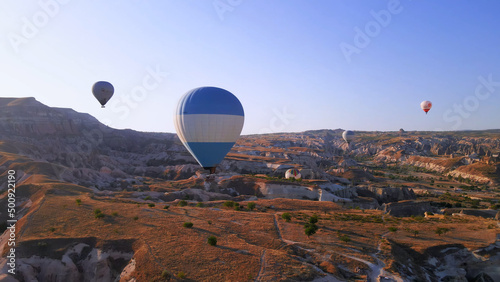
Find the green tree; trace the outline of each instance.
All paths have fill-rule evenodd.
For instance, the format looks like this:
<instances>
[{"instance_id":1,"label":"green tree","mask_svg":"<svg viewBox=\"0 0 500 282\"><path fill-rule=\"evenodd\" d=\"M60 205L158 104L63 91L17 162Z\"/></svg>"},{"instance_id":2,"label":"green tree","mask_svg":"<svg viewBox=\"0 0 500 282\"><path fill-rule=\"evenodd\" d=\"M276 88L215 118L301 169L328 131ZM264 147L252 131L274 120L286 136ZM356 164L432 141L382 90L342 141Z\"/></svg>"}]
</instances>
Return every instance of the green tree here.
<instances>
[{"instance_id":1,"label":"green tree","mask_svg":"<svg viewBox=\"0 0 500 282\"><path fill-rule=\"evenodd\" d=\"M250 210L254 210L256 206L257 205L253 202L249 202L247 205L247 208Z\"/></svg>"},{"instance_id":2,"label":"green tree","mask_svg":"<svg viewBox=\"0 0 500 282\"><path fill-rule=\"evenodd\" d=\"M281 217L287 222L290 222L291 218L291 217L290 213L286 212L284 213L283 213Z\"/></svg>"},{"instance_id":3,"label":"green tree","mask_svg":"<svg viewBox=\"0 0 500 282\"><path fill-rule=\"evenodd\" d=\"M444 234L448 232L449 231L451 230L449 228L439 227L437 229L436 227L435 233L439 235L440 237L442 233L443 234Z\"/></svg>"},{"instance_id":4,"label":"green tree","mask_svg":"<svg viewBox=\"0 0 500 282\"><path fill-rule=\"evenodd\" d=\"M232 201L227 201L223 203L223 206L230 208L234 207L235 203Z\"/></svg>"},{"instance_id":5,"label":"green tree","mask_svg":"<svg viewBox=\"0 0 500 282\"><path fill-rule=\"evenodd\" d=\"M390 227L387 229L391 232L395 232L399 229L395 227L394 227Z\"/></svg>"},{"instance_id":6,"label":"green tree","mask_svg":"<svg viewBox=\"0 0 500 282\"><path fill-rule=\"evenodd\" d=\"M305 233L308 237L314 234L315 234L318 229L317 225L309 223L305 225Z\"/></svg>"},{"instance_id":7,"label":"green tree","mask_svg":"<svg viewBox=\"0 0 500 282\"><path fill-rule=\"evenodd\" d=\"M315 213L314 215L310 217L309 222L309 223L314 224L318 222L318 217Z\"/></svg>"},{"instance_id":8,"label":"green tree","mask_svg":"<svg viewBox=\"0 0 500 282\"><path fill-rule=\"evenodd\" d=\"M94 215L96 219L103 218L105 216L100 209L95 209L94 211Z\"/></svg>"},{"instance_id":9,"label":"green tree","mask_svg":"<svg viewBox=\"0 0 500 282\"><path fill-rule=\"evenodd\" d=\"M212 246L216 246L217 244L217 238L214 236L209 236L207 240L207 243Z\"/></svg>"}]
</instances>

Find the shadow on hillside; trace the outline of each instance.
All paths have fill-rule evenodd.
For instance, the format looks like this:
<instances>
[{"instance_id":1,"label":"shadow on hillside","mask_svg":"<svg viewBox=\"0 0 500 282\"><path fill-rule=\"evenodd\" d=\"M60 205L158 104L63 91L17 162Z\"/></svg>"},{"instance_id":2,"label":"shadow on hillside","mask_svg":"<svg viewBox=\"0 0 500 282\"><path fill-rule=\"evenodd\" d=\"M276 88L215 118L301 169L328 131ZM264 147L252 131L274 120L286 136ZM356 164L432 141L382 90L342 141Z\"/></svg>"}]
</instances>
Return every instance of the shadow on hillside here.
<instances>
[{"instance_id":1,"label":"shadow on hillside","mask_svg":"<svg viewBox=\"0 0 500 282\"><path fill-rule=\"evenodd\" d=\"M232 251L240 254L251 256L255 256L256 255L252 254L245 250L242 250L229 247L223 246L215 246L220 249Z\"/></svg>"},{"instance_id":2,"label":"shadow on hillside","mask_svg":"<svg viewBox=\"0 0 500 282\"><path fill-rule=\"evenodd\" d=\"M60 260L67 250L80 243L88 245L87 251L93 248L98 248L104 251L109 251L118 250L122 252L128 252L133 253L133 246L135 239L105 240L101 240L95 237L85 237L83 238L65 238L49 239L29 240L20 242L16 251L16 256L27 258L35 255L43 257L47 257Z\"/></svg>"},{"instance_id":3,"label":"shadow on hillside","mask_svg":"<svg viewBox=\"0 0 500 282\"><path fill-rule=\"evenodd\" d=\"M215 236L219 236L219 234L214 232L210 231L200 228L196 227L192 227L191 229L198 231L202 233L211 234L209 235Z\"/></svg>"}]
</instances>

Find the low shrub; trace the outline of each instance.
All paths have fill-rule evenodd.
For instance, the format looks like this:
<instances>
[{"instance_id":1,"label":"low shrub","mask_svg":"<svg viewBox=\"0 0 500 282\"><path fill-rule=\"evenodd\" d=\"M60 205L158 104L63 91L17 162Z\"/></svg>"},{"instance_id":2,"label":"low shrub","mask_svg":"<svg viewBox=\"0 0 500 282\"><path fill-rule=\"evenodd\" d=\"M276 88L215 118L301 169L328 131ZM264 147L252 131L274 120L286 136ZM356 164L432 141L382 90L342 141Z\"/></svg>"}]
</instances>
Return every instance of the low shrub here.
<instances>
[{"instance_id":1,"label":"low shrub","mask_svg":"<svg viewBox=\"0 0 500 282\"><path fill-rule=\"evenodd\" d=\"M342 235L341 235L339 239L344 242L347 243L351 241L351 239L348 235L344 234Z\"/></svg>"},{"instance_id":2,"label":"low shrub","mask_svg":"<svg viewBox=\"0 0 500 282\"><path fill-rule=\"evenodd\" d=\"M286 212L282 214L282 220L283 218L286 222L290 222L291 218L291 214L287 212Z\"/></svg>"},{"instance_id":3,"label":"low shrub","mask_svg":"<svg viewBox=\"0 0 500 282\"><path fill-rule=\"evenodd\" d=\"M247 204L247 208L250 210L254 210L256 208L256 204L254 202L250 202Z\"/></svg>"},{"instance_id":4,"label":"low shrub","mask_svg":"<svg viewBox=\"0 0 500 282\"><path fill-rule=\"evenodd\" d=\"M178 278L182 279L186 278L186 274L182 271L180 271L177 275Z\"/></svg>"},{"instance_id":5,"label":"low shrub","mask_svg":"<svg viewBox=\"0 0 500 282\"><path fill-rule=\"evenodd\" d=\"M170 275L169 271L165 270L163 270L161 276L163 279L170 279L171 277L171 273Z\"/></svg>"},{"instance_id":6,"label":"low shrub","mask_svg":"<svg viewBox=\"0 0 500 282\"><path fill-rule=\"evenodd\" d=\"M217 244L217 238L214 236L210 236L209 238L208 236L207 243L212 246L216 246Z\"/></svg>"},{"instance_id":7,"label":"low shrub","mask_svg":"<svg viewBox=\"0 0 500 282\"><path fill-rule=\"evenodd\" d=\"M309 223L314 224L318 222L318 216L315 214L309 218Z\"/></svg>"}]
</instances>

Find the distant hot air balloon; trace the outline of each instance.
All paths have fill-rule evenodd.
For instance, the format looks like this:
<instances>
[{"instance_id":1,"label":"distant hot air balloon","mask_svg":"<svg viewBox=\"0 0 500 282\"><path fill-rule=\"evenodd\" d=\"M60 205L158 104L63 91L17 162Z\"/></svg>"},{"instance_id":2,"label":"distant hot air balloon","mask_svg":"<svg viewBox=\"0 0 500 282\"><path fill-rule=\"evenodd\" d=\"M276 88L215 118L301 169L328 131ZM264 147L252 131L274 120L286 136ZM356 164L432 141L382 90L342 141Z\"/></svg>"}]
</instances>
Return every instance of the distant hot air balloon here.
<instances>
[{"instance_id":1,"label":"distant hot air balloon","mask_svg":"<svg viewBox=\"0 0 500 282\"><path fill-rule=\"evenodd\" d=\"M202 167L209 170L211 174L215 173L216 166L221 162L237 140L240 135L244 122L244 110L238 98L228 91L217 87L200 87L187 92L179 101L175 115L174 120L177 133L181 141L188 150Z\"/></svg>"},{"instance_id":2,"label":"distant hot air balloon","mask_svg":"<svg viewBox=\"0 0 500 282\"><path fill-rule=\"evenodd\" d=\"M286 179L293 178L297 179L301 178L301 174L298 169L288 169L285 173L285 177Z\"/></svg>"},{"instance_id":3,"label":"distant hot air balloon","mask_svg":"<svg viewBox=\"0 0 500 282\"><path fill-rule=\"evenodd\" d=\"M98 81L92 86L92 90L93 94L102 106L100 107L104 108L106 103L108 102L113 95L114 91L114 88L111 83L104 81Z\"/></svg>"},{"instance_id":4,"label":"distant hot air balloon","mask_svg":"<svg viewBox=\"0 0 500 282\"><path fill-rule=\"evenodd\" d=\"M431 109L432 105L433 104L429 101L424 101L420 103L422 110L425 110L423 111L427 114L430 109Z\"/></svg>"},{"instance_id":5,"label":"distant hot air balloon","mask_svg":"<svg viewBox=\"0 0 500 282\"><path fill-rule=\"evenodd\" d=\"M348 143L352 140L353 140L355 135L353 131L349 130L347 130L343 132L342 136L344 140Z\"/></svg>"}]
</instances>

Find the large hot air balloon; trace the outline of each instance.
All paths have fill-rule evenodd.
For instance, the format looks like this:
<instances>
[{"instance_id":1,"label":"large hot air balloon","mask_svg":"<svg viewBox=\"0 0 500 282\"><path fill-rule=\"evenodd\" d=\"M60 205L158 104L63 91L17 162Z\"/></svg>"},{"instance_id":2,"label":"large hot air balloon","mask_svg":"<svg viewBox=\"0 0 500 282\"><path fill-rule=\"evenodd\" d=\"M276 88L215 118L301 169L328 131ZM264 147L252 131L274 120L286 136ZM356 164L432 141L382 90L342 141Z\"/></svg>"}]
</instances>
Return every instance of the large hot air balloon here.
<instances>
[{"instance_id":1,"label":"large hot air balloon","mask_svg":"<svg viewBox=\"0 0 500 282\"><path fill-rule=\"evenodd\" d=\"M343 132L342 136L344 140L348 143L350 143L351 140L353 140L355 135L353 131L349 130L347 130Z\"/></svg>"},{"instance_id":2,"label":"large hot air balloon","mask_svg":"<svg viewBox=\"0 0 500 282\"><path fill-rule=\"evenodd\" d=\"M95 97L99 102L100 103L102 108L104 108L106 103L108 102L113 95L114 91L114 88L111 83L104 81L98 81L92 86L92 90L93 94Z\"/></svg>"},{"instance_id":3,"label":"large hot air balloon","mask_svg":"<svg viewBox=\"0 0 500 282\"><path fill-rule=\"evenodd\" d=\"M225 156L230 150L240 135L244 122L244 110L238 98L228 91L217 87L200 87L187 92L180 100L175 114L174 121L177 133L181 141L188 150L202 167L209 170L211 174L215 173L216 166L223 160Z\"/></svg>"},{"instance_id":4,"label":"large hot air balloon","mask_svg":"<svg viewBox=\"0 0 500 282\"><path fill-rule=\"evenodd\" d=\"M427 114L429 110L430 110L432 106L432 102L428 101L424 101L420 104L423 111Z\"/></svg>"},{"instance_id":5,"label":"large hot air balloon","mask_svg":"<svg viewBox=\"0 0 500 282\"><path fill-rule=\"evenodd\" d=\"M285 173L285 177L286 179L293 178L297 179L301 178L301 174L298 169L288 169Z\"/></svg>"}]
</instances>

